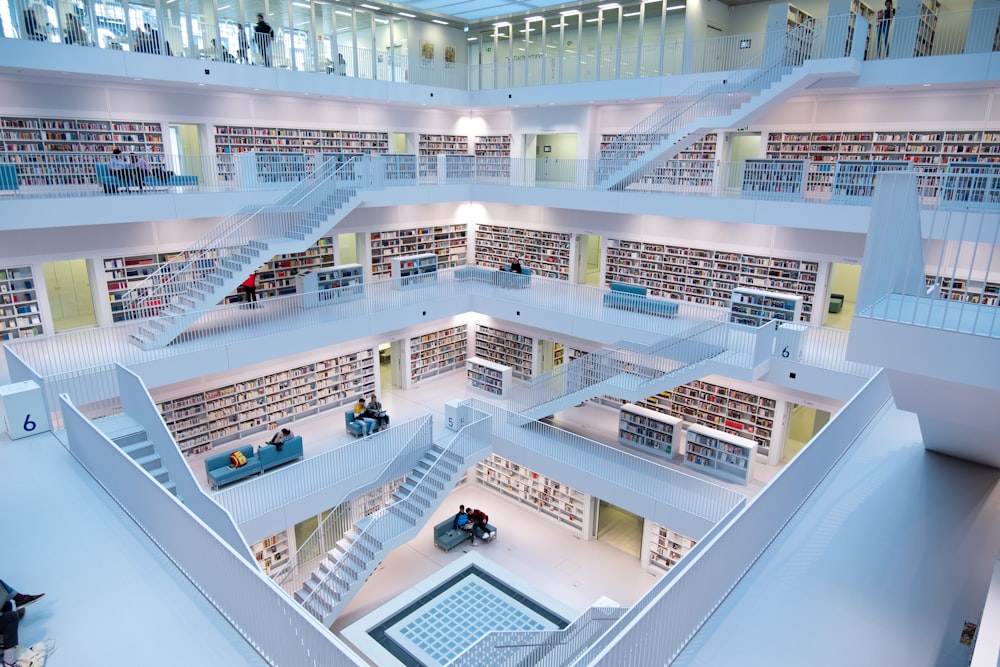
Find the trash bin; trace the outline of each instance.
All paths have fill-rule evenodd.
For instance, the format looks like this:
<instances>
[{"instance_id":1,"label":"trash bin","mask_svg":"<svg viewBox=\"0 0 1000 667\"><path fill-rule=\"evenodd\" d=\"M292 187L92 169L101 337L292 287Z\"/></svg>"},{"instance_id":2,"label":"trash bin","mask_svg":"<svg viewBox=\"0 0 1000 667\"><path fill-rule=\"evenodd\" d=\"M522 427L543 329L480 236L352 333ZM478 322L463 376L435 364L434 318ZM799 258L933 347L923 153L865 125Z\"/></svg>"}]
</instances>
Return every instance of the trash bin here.
<instances>
[{"instance_id":1,"label":"trash bin","mask_svg":"<svg viewBox=\"0 0 1000 667\"><path fill-rule=\"evenodd\" d=\"M844 301L844 295L831 293L830 296L828 308L828 312L832 314L841 312Z\"/></svg>"}]
</instances>

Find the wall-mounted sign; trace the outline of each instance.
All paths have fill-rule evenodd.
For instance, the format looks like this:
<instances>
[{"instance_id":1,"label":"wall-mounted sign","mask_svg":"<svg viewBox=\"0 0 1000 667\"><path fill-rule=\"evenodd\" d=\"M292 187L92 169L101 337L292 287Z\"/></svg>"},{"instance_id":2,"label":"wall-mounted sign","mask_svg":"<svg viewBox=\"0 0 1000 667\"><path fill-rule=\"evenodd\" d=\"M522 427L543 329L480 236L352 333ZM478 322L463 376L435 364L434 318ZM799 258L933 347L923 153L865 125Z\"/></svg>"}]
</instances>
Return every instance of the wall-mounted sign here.
<instances>
[{"instance_id":1,"label":"wall-mounted sign","mask_svg":"<svg viewBox=\"0 0 1000 667\"><path fill-rule=\"evenodd\" d=\"M739 48L742 49L747 49L751 48L751 39L744 39L739 41Z\"/></svg>"}]
</instances>

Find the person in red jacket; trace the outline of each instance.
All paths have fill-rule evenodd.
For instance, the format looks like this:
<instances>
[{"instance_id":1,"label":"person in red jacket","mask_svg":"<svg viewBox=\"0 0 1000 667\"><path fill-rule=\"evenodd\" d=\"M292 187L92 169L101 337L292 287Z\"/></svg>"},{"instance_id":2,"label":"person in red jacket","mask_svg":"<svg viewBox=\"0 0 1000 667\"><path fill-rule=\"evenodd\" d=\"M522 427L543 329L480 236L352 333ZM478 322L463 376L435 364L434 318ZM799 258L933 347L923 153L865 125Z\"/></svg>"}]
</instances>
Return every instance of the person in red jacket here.
<instances>
[{"instance_id":1,"label":"person in red jacket","mask_svg":"<svg viewBox=\"0 0 1000 667\"><path fill-rule=\"evenodd\" d=\"M255 307L254 303L257 301L256 292L256 276L253 272L242 284L241 286L244 293L245 303L250 304L250 307Z\"/></svg>"}]
</instances>

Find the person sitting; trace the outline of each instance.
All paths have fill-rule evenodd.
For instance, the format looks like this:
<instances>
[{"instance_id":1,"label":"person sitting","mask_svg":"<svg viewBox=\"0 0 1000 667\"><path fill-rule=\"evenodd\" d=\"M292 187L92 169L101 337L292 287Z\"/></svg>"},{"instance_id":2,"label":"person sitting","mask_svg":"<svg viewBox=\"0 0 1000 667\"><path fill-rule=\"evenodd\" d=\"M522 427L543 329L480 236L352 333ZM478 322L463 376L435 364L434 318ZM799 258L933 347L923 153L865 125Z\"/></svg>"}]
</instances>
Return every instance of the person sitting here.
<instances>
[{"instance_id":1,"label":"person sitting","mask_svg":"<svg viewBox=\"0 0 1000 667\"><path fill-rule=\"evenodd\" d=\"M477 536L484 541L488 541L493 537L488 528L488 517L482 510L473 508L469 513L469 521L473 533L472 542L475 546L475 540Z\"/></svg>"},{"instance_id":2,"label":"person sitting","mask_svg":"<svg viewBox=\"0 0 1000 667\"><path fill-rule=\"evenodd\" d=\"M452 526L453 530L465 530L465 526L469 524L469 518L464 504L461 504L458 512L454 517Z\"/></svg>"},{"instance_id":3,"label":"person sitting","mask_svg":"<svg viewBox=\"0 0 1000 667\"><path fill-rule=\"evenodd\" d=\"M126 184L126 187L137 186L140 191L143 189L142 175L138 168L125 160L120 149L116 148L112 150L112 155L109 165L109 169L113 175Z\"/></svg>"},{"instance_id":4,"label":"person sitting","mask_svg":"<svg viewBox=\"0 0 1000 667\"><path fill-rule=\"evenodd\" d=\"M518 258L513 256L511 259L509 270L513 273L519 274L522 272L522 268Z\"/></svg>"},{"instance_id":5,"label":"person sitting","mask_svg":"<svg viewBox=\"0 0 1000 667\"><path fill-rule=\"evenodd\" d=\"M14 667L22 663L18 659L19 648L18 643L18 634L19 622L25 616L24 607L41 598L44 594L31 595L19 593L3 581L0 581L0 630L3 638L2 647L2 667Z\"/></svg>"},{"instance_id":6,"label":"person sitting","mask_svg":"<svg viewBox=\"0 0 1000 667\"><path fill-rule=\"evenodd\" d=\"M364 416L376 420L376 432L389 424L389 418L375 394L372 394L368 402Z\"/></svg>"},{"instance_id":7,"label":"person sitting","mask_svg":"<svg viewBox=\"0 0 1000 667\"><path fill-rule=\"evenodd\" d=\"M280 452L283 444L294 436L293 432L289 429L284 427L274 433L270 440L265 444L275 446L276 450Z\"/></svg>"},{"instance_id":8,"label":"person sitting","mask_svg":"<svg viewBox=\"0 0 1000 667\"><path fill-rule=\"evenodd\" d=\"M361 420L362 424L362 435L364 436L372 434L377 424L377 420L365 416L366 409L365 400L364 398L360 398L354 409L355 420Z\"/></svg>"},{"instance_id":9,"label":"person sitting","mask_svg":"<svg viewBox=\"0 0 1000 667\"><path fill-rule=\"evenodd\" d=\"M151 166L149 162L141 155L131 154L132 167L137 170L142 176L151 176L164 182L170 177L174 175L174 171L169 171L160 166Z\"/></svg>"}]
</instances>

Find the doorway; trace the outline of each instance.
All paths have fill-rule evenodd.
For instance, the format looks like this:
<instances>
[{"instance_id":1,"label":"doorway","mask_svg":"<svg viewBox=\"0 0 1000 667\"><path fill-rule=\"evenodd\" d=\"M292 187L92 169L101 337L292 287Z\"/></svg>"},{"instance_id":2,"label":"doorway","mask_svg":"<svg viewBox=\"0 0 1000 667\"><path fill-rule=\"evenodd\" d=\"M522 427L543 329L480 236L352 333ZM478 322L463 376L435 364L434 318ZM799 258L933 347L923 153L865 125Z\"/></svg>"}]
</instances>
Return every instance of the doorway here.
<instances>
[{"instance_id":1,"label":"doorway","mask_svg":"<svg viewBox=\"0 0 1000 667\"><path fill-rule=\"evenodd\" d=\"M91 288L91 284L86 259L71 260L43 263L42 267L47 297L51 313L54 332L98 325Z\"/></svg>"},{"instance_id":2,"label":"doorway","mask_svg":"<svg viewBox=\"0 0 1000 667\"><path fill-rule=\"evenodd\" d=\"M389 388L407 389L408 385L408 362L407 342L404 338L399 340L393 340L388 343L389 347L387 354L382 352L382 345L379 346L380 366L381 373L383 353L386 358L386 365L389 369L389 386L383 384L382 390L385 394Z\"/></svg>"},{"instance_id":3,"label":"doorway","mask_svg":"<svg viewBox=\"0 0 1000 667\"><path fill-rule=\"evenodd\" d=\"M834 263L831 266L829 285L829 293L823 316L823 325L835 328L850 329L856 302L861 270L861 265Z\"/></svg>"},{"instance_id":4,"label":"doorway","mask_svg":"<svg viewBox=\"0 0 1000 667\"><path fill-rule=\"evenodd\" d=\"M639 559L641 554L641 547L643 531L643 518L600 499L597 517L597 539L607 543Z\"/></svg>"},{"instance_id":5,"label":"doorway","mask_svg":"<svg viewBox=\"0 0 1000 667\"><path fill-rule=\"evenodd\" d=\"M391 152L397 154L409 154L416 153L415 142L415 135L407 133L391 133Z\"/></svg>"},{"instance_id":6,"label":"doorway","mask_svg":"<svg viewBox=\"0 0 1000 667\"><path fill-rule=\"evenodd\" d=\"M743 163L748 159L755 159L760 157L761 139L761 133L730 134L728 163L723 165L724 171L723 183L726 188L739 190L742 186L743 170Z\"/></svg>"},{"instance_id":7,"label":"doorway","mask_svg":"<svg viewBox=\"0 0 1000 667\"><path fill-rule=\"evenodd\" d=\"M546 182L550 184L576 182L577 138L575 133L549 134L525 135L525 157L534 158L536 167L535 174L536 182Z\"/></svg>"},{"instance_id":8,"label":"doorway","mask_svg":"<svg viewBox=\"0 0 1000 667\"><path fill-rule=\"evenodd\" d=\"M363 241L363 236L356 233L343 233L337 235L338 262L338 266L350 264L362 263L360 258L364 258L364 249L360 245Z\"/></svg>"},{"instance_id":9,"label":"doorway","mask_svg":"<svg viewBox=\"0 0 1000 667\"><path fill-rule=\"evenodd\" d=\"M392 346L390 342L383 342L378 345L377 349L380 381L379 384L379 391L384 394L389 390L393 388L392 373Z\"/></svg>"},{"instance_id":10,"label":"doorway","mask_svg":"<svg viewBox=\"0 0 1000 667\"><path fill-rule=\"evenodd\" d=\"M577 283L596 287L600 285L601 236L581 234L576 239L577 255L576 259Z\"/></svg>"},{"instance_id":11,"label":"doorway","mask_svg":"<svg viewBox=\"0 0 1000 667\"><path fill-rule=\"evenodd\" d=\"M791 407L791 415L786 439L782 452L781 463L784 464L791 460L829 421L831 416L829 412L812 407L793 403Z\"/></svg>"},{"instance_id":12,"label":"doorway","mask_svg":"<svg viewBox=\"0 0 1000 667\"><path fill-rule=\"evenodd\" d=\"M212 182L207 179L202 159L203 154L199 126L190 124L169 124L169 131L173 153L166 156L168 168L178 174L198 176L199 182ZM209 174L214 176L214 171Z\"/></svg>"}]
</instances>

